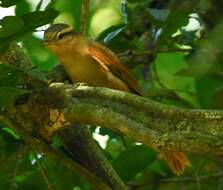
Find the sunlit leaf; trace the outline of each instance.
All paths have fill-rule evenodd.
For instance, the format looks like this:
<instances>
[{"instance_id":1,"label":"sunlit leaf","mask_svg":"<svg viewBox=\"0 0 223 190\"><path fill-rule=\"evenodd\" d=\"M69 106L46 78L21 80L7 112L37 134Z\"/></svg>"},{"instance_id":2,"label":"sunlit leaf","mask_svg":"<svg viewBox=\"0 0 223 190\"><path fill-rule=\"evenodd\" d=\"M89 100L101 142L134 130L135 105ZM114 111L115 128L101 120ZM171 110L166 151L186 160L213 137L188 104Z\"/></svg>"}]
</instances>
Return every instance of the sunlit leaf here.
<instances>
[{"instance_id":1,"label":"sunlit leaf","mask_svg":"<svg viewBox=\"0 0 223 190\"><path fill-rule=\"evenodd\" d=\"M173 91L174 92L184 100L188 102L192 105L194 106L198 106L198 105L195 94L196 94L195 81L192 77L188 77L176 75L176 73L182 69L187 67L187 66L184 53L180 52L176 52L174 53L166 53L158 54L158 56L156 60L155 61L156 74L159 78L159 82L160 82L168 89Z\"/></svg>"},{"instance_id":2,"label":"sunlit leaf","mask_svg":"<svg viewBox=\"0 0 223 190\"><path fill-rule=\"evenodd\" d=\"M7 132L11 135L16 139L19 140L20 138L17 133L15 133L11 128L7 128L5 127L1 129Z\"/></svg>"}]
</instances>

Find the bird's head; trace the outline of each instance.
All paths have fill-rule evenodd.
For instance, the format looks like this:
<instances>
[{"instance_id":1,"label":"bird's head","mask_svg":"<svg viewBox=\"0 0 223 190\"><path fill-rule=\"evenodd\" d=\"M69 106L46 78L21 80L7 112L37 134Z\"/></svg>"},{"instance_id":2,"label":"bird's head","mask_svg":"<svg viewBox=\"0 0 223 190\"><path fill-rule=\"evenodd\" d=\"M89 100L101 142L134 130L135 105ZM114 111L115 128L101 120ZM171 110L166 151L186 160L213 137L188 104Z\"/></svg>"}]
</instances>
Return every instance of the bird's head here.
<instances>
[{"instance_id":1,"label":"bird's head","mask_svg":"<svg viewBox=\"0 0 223 190\"><path fill-rule=\"evenodd\" d=\"M75 32L74 28L66 24L58 23L60 24L54 24L47 28L44 33L44 37L43 44L52 52L60 58L71 55L78 46L78 45L80 42L81 35L79 33Z\"/></svg>"},{"instance_id":2,"label":"bird's head","mask_svg":"<svg viewBox=\"0 0 223 190\"><path fill-rule=\"evenodd\" d=\"M58 23L60 24L54 24L50 26L50 27L45 30L44 35L44 44L48 46L51 45L60 45L68 43L74 36L78 34L78 33L74 31L74 29L70 26L66 24Z\"/></svg>"}]
</instances>

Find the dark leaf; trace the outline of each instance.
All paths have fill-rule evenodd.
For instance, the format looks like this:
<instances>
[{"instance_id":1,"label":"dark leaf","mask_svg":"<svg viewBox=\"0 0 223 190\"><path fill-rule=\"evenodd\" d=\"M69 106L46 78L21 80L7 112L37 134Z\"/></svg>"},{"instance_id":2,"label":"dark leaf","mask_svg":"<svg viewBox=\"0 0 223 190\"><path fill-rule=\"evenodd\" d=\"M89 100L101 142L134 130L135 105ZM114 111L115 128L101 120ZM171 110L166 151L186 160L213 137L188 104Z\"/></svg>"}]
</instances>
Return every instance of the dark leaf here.
<instances>
[{"instance_id":1,"label":"dark leaf","mask_svg":"<svg viewBox=\"0 0 223 190\"><path fill-rule=\"evenodd\" d=\"M14 5L22 1L23 0L1 0L0 2L0 6L3 7L9 7Z\"/></svg>"},{"instance_id":2,"label":"dark leaf","mask_svg":"<svg viewBox=\"0 0 223 190\"><path fill-rule=\"evenodd\" d=\"M57 17L59 13L58 11L50 9L50 10L45 11L33 12L22 15L21 17L24 23L24 26L18 31L12 35L8 37L2 38L0 40L0 51L5 50L5 47L9 46L8 45L8 44L17 39L26 36L28 32L29 33L33 32L35 29L48 23L52 21L53 21L53 19Z\"/></svg>"},{"instance_id":3,"label":"dark leaf","mask_svg":"<svg viewBox=\"0 0 223 190\"><path fill-rule=\"evenodd\" d=\"M43 0L40 0L36 7L35 11L40 11L42 4L43 4Z\"/></svg>"},{"instance_id":4,"label":"dark leaf","mask_svg":"<svg viewBox=\"0 0 223 190\"><path fill-rule=\"evenodd\" d=\"M11 72L19 70L18 68L8 65L4 64L0 64L0 77L1 77Z\"/></svg>"},{"instance_id":5,"label":"dark leaf","mask_svg":"<svg viewBox=\"0 0 223 190\"><path fill-rule=\"evenodd\" d=\"M22 81L23 77L25 77L23 71L17 68L4 64L0 64L0 87L6 86L11 87L15 87L19 85Z\"/></svg>"},{"instance_id":6,"label":"dark leaf","mask_svg":"<svg viewBox=\"0 0 223 190\"><path fill-rule=\"evenodd\" d=\"M4 38L10 36L14 34L20 30L21 30L24 25L24 24L23 20L19 17L15 16L8 16L4 17L4 18L0 20L0 38Z\"/></svg>"},{"instance_id":7,"label":"dark leaf","mask_svg":"<svg viewBox=\"0 0 223 190\"><path fill-rule=\"evenodd\" d=\"M172 37L170 36L176 32L176 31L182 27L187 25L189 17L189 13L187 12L179 11L177 12L173 12L171 15L170 13L162 28L162 30L163 30L161 35L161 39L166 38Z\"/></svg>"},{"instance_id":8,"label":"dark leaf","mask_svg":"<svg viewBox=\"0 0 223 190\"><path fill-rule=\"evenodd\" d=\"M23 72L19 70L15 70L15 71L0 76L0 87L5 86L15 87L19 85L20 85L23 80Z\"/></svg>"},{"instance_id":9,"label":"dark leaf","mask_svg":"<svg viewBox=\"0 0 223 190\"><path fill-rule=\"evenodd\" d=\"M60 12L52 9L50 9L46 11L41 11L28 13L21 16L25 24L25 27L22 29L26 32L30 32L36 28L42 26L51 22L58 16L59 13Z\"/></svg>"},{"instance_id":10,"label":"dark leaf","mask_svg":"<svg viewBox=\"0 0 223 190\"><path fill-rule=\"evenodd\" d=\"M14 105L14 104L17 99L17 98L26 93L26 91L25 90L11 87L1 87L0 90L0 107L6 108L7 109L11 109Z\"/></svg>"},{"instance_id":11,"label":"dark leaf","mask_svg":"<svg viewBox=\"0 0 223 190\"><path fill-rule=\"evenodd\" d=\"M222 92L223 86L223 82L222 84L223 78L222 76L213 75L211 76L204 76L197 79L196 78L197 90L197 94L202 108L218 108L222 109L223 102L222 101L222 94L218 93L221 92Z\"/></svg>"},{"instance_id":12,"label":"dark leaf","mask_svg":"<svg viewBox=\"0 0 223 190\"><path fill-rule=\"evenodd\" d=\"M130 3L140 3L146 1L144 0L126 0Z\"/></svg>"},{"instance_id":13,"label":"dark leaf","mask_svg":"<svg viewBox=\"0 0 223 190\"><path fill-rule=\"evenodd\" d=\"M124 181L127 181L134 177L137 173L144 171L146 168L148 166L154 161L156 154L153 150L149 149L146 147L142 145L138 146L134 146L122 152L119 157L115 160L114 160L112 164L115 169L120 176Z\"/></svg>"}]
</instances>

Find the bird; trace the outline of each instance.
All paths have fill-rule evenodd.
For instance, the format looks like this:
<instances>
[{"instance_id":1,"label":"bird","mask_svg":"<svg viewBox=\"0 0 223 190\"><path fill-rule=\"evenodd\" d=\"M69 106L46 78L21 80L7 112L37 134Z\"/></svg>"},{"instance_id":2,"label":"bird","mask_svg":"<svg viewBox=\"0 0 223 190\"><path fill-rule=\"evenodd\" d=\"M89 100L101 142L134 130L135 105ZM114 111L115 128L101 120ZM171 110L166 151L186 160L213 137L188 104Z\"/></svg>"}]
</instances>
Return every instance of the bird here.
<instances>
[{"instance_id":1,"label":"bird","mask_svg":"<svg viewBox=\"0 0 223 190\"><path fill-rule=\"evenodd\" d=\"M143 91L136 80L127 68L127 67L123 65L118 57L108 48L100 43L93 40L89 39L81 33L75 31L73 27L63 23L58 23L50 26L44 32L44 43L49 50L56 56L63 67L68 76L73 83L78 82L85 83L91 86L100 87L105 87L109 88L129 92L141 96L145 96ZM166 160L170 168L174 173L178 175L182 174L186 167L191 165L186 155L183 151L168 151L162 154L163 159Z\"/></svg>"}]
</instances>

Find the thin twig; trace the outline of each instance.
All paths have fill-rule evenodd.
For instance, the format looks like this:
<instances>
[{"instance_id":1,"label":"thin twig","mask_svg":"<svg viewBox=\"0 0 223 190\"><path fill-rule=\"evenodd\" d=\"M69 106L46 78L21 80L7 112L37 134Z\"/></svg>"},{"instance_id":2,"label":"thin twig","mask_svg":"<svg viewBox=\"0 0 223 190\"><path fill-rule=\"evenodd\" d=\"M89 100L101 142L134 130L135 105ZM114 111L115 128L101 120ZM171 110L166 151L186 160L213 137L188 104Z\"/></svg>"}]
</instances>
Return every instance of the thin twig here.
<instances>
[{"instance_id":1,"label":"thin twig","mask_svg":"<svg viewBox=\"0 0 223 190\"><path fill-rule=\"evenodd\" d=\"M221 172L223 171L207 175L199 176L180 177L174 178L170 178L162 179L158 182L163 183L171 183L184 182L184 183L188 182L195 183L202 181L208 180L211 179L215 179L222 178L223 176L223 172ZM151 182L145 183L140 183L128 182L127 185L131 187L143 187L151 185Z\"/></svg>"},{"instance_id":2,"label":"thin twig","mask_svg":"<svg viewBox=\"0 0 223 190\"><path fill-rule=\"evenodd\" d=\"M45 183L46 183L47 187L48 190L54 190L50 182L47 172L42 163L42 160L39 160L37 163L39 167L40 172L43 178Z\"/></svg>"},{"instance_id":3,"label":"thin twig","mask_svg":"<svg viewBox=\"0 0 223 190\"><path fill-rule=\"evenodd\" d=\"M161 180L161 182L172 183L184 181L182 182L197 182L198 180L201 181L207 180L215 178L219 178L223 177L223 172L221 172L223 171L207 175L199 176L182 177L176 178L169 178Z\"/></svg>"},{"instance_id":4,"label":"thin twig","mask_svg":"<svg viewBox=\"0 0 223 190\"><path fill-rule=\"evenodd\" d=\"M20 144L17 154L17 163L16 161L12 177L12 182L10 188L10 190L12 190L17 189L17 185L16 180L17 175L19 166L21 163L23 159L23 157L26 151L25 152L25 148L24 144Z\"/></svg>"},{"instance_id":5,"label":"thin twig","mask_svg":"<svg viewBox=\"0 0 223 190\"><path fill-rule=\"evenodd\" d=\"M89 8L90 0L83 0L82 6L81 17L81 28L80 30L81 34L85 35L86 33L87 26L88 20Z\"/></svg>"},{"instance_id":6,"label":"thin twig","mask_svg":"<svg viewBox=\"0 0 223 190\"><path fill-rule=\"evenodd\" d=\"M162 53L177 52L189 52L193 50L192 48L175 48L169 49L165 48L163 49L159 49L151 51L147 51L139 52L129 51L122 53L118 54L119 57L132 56L141 56L150 55L158 53Z\"/></svg>"}]
</instances>

